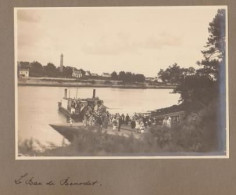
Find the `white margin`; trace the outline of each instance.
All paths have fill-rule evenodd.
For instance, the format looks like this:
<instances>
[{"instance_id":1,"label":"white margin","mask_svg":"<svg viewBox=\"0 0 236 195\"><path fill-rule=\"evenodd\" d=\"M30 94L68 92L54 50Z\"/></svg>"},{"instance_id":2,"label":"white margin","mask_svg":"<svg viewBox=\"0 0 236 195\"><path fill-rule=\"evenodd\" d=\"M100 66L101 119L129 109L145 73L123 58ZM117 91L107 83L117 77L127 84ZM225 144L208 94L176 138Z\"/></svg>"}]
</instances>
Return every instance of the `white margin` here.
<instances>
[{"instance_id":1,"label":"white margin","mask_svg":"<svg viewBox=\"0 0 236 195\"><path fill-rule=\"evenodd\" d=\"M226 11L226 24L225 29L226 27L226 31L225 35L227 36L226 39L226 65L225 76L226 82L225 80L226 88L226 155L229 159L229 144L230 146L229 141L230 141L229 138L229 88L228 67L229 52L228 37L229 39L228 26L228 6L225 6L224 8Z\"/></svg>"},{"instance_id":2,"label":"white margin","mask_svg":"<svg viewBox=\"0 0 236 195\"><path fill-rule=\"evenodd\" d=\"M18 156L18 84L17 67L18 69L17 64L18 53L17 50L18 47L17 42L17 8L14 8L14 76L15 84L14 82L15 91L14 89L15 95L15 157L17 160Z\"/></svg>"}]
</instances>

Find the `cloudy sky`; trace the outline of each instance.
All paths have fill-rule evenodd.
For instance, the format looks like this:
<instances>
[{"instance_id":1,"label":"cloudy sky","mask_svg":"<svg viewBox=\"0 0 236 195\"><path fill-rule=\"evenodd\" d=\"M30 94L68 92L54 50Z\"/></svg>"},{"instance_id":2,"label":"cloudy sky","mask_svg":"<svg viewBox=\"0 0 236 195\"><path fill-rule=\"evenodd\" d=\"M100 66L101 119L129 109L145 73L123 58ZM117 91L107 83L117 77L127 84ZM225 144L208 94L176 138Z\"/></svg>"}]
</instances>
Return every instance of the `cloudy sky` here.
<instances>
[{"instance_id":1,"label":"cloudy sky","mask_svg":"<svg viewBox=\"0 0 236 195\"><path fill-rule=\"evenodd\" d=\"M31 8L24 9L20 8L16 9L15 16L15 32L17 56L17 61L38 61L44 65L50 62L59 67L61 53L64 53L64 66L72 66L97 73L117 71L118 72L122 70L137 73L142 73L146 76L155 76L159 70L175 63L183 67L197 67L196 62L202 58L201 51L207 40L208 34L208 25L212 20L216 13L219 7L118 7L107 7L105 8Z\"/></svg>"}]
</instances>

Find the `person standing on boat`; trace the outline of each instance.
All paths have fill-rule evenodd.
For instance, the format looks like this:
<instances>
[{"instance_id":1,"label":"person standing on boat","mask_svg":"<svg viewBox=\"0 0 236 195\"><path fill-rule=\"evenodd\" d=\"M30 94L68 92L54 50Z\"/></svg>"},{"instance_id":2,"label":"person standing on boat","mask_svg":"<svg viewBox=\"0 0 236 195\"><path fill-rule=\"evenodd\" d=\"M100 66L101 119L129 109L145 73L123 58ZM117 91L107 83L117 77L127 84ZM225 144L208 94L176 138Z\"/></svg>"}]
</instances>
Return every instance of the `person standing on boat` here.
<instances>
[{"instance_id":1,"label":"person standing on boat","mask_svg":"<svg viewBox=\"0 0 236 195\"><path fill-rule=\"evenodd\" d=\"M141 119L140 124L140 132L143 133L144 133L145 125L144 127L144 123Z\"/></svg>"},{"instance_id":2,"label":"person standing on boat","mask_svg":"<svg viewBox=\"0 0 236 195\"><path fill-rule=\"evenodd\" d=\"M96 120L97 126L98 124L99 129L102 129L102 120L101 116L98 116Z\"/></svg>"},{"instance_id":3,"label":"person standing on boat","mask_svg":"<svg viewBox=\"0 0 236 195\"><path fill-rule=\"evenodd\" d=\"M71 127L73 123L73 121L71 117L70 116L69 121Z\"/></svg>"},{"instance_id":4,"label":"person standing on boat","mask_svg":"<svg viewBox=\"0 0 236 195\"><path fill-rule=\"evenodd\" d=\"M133 117L131 121L131 128L134 129L136 127L135 118Z\"/></svg>"},{"instance_id":5,"label":"person standing on boat","mask_svg":"<svg viewBox=\"0 0 236 195\"><path fill-rule=\"evenodd\" d=\"M97 100L94 101L94 105L93 109L94 113L97 113L99 105L97 104L99 104Z\"/></svg>"},{"instance_id":6,"label":"person standing on boat","mask_svg":"<svg viewBox=\"0 0 236 195\"><path fill-rule=\"evenodd\" d=\"M125 115L122 113L121 117L122 123L123 125L125 122Z\"/></svg>"},{"instance_id":7,"label":"person standing on boat","mask_svg":"<svg viewBox=\"0 0 236 195\"><path fill-rule=\"evenodd\" d=\"M120 116L118 116L118 131L120 131L122 123L122 117Z\"/></svg>"},{"instance_id":8,"label":"person standing on boat","mask_svg":"<svg viewBox=\"0 0 236 195\"><path fill-rule=\"evenodd\" d=\"M167 117L164 117L162 124L162 126L166 127L167 125Z\"/></svg>"},{"instance_id":9,"label":"person standing on boat","mask_svg":"<svg viewBox=\"0 0 236 195\"><path fill-rule=\"evenodd\" d=\"M109 118L108 113L104 112L106 113L103 113L102 118L102 126L106 129L107 129L109 121Z\"/></svg>"},{"instance_id":10,"label":"person standing on boat","mask_svg":"<svg viewBox=\"0 0 236 195\"><path fill-rule=\"evenodd\" d=\"M125 118L125 122L127 126L128 125L130 118L128 114L127 114Z\"/></svg>"},{"instance_id":11,"label":"person standing on boat","mask_svg":"<svg viewBox=\"0 0 236 195\"><path fill-rule=\"evenodd\" d=\"M112 120L113 130L117 130L116 129L118 125L117 120L115 115Z\"/></svg>"},{"instance_id":12,"label":"person standing on boat","mask_svg":"<svg viewBox=\"0 0 236 195\"><path fill-rule=\"evenodd\" d=\"M99 101L98 104L98 109L97 110L99 114L107 113L106 112L106 108L103 104L103 101Z\"/></svg>"},{"instance_id":13,"label":"person standing on boat","mask_svg":"<svg viewBox=\"0 0 236 195\"><path fill-rule=\"evenodd\" d=\"M171 117L168 117L167 121L166 122L166 126L169 128L171 128Z\"/></svg>"},{"instance_id":14,"label":"person standing on boat","mask_svg":"<svg viewBox=\"0 0 236 195\"><path fill-rule=\"evenodd\" d=\"M83 120L83 124L86 128L88 125L88 117L85 113Z\"/></svg>"},{"instance_id":15,"label":"person standing on boat","mask_svg":"<svg viewBox=\"0 0 236 195\"><path fill-rule=\"evenodd\" d=\"M137 117L135 120L135 127L138 132L140 129L140 121Z\"/></svg>"}]
</instances>

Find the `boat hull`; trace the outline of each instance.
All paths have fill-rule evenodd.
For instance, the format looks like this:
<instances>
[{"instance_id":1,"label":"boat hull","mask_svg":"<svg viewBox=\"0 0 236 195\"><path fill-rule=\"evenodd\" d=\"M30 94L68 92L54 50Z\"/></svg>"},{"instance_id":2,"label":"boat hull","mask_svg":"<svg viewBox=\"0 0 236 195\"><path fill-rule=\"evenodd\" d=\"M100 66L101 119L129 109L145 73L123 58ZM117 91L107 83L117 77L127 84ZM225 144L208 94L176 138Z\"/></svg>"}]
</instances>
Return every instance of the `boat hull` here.
<instances>
[{"instance_id":1,"label":"boat hull","mask_svg":"<svg viewBox=\"0 0 236 195\"><path fill-rule=\"evenodd\" d=\"M83 120L83 116L80 114L72 114L66 109L61 106L58 107L60 108L58 108L61 113L68 118L72 118L74 120L72 121L78 122L82 122Z\"/></svg>"}]
</instances>

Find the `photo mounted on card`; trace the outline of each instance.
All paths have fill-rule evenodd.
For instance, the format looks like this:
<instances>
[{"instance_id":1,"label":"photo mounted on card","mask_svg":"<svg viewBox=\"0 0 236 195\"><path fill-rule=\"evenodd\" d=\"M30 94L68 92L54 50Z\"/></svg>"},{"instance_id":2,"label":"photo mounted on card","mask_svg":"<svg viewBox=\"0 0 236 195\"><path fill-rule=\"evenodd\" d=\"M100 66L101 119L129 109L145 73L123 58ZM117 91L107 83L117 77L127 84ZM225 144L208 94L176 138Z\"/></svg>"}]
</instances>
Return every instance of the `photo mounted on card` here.
<instances>
[{"instance_id":1,"label":"photo mounted on card","mask_svg":"<svg viewBox=\"0 0 236 195\"><path fill-rule=\"evenodd\" d=\"M15 156L17 160L40 159L167 159L210 158L229 158L228 89L227 10L227 6L174 6L168 7L145 7L64 7L14 8L15 60L15 101L16 105L15 114L16 118L15 135Z\"/></svg>"}]
</instances>

